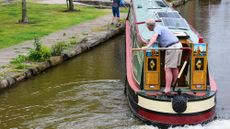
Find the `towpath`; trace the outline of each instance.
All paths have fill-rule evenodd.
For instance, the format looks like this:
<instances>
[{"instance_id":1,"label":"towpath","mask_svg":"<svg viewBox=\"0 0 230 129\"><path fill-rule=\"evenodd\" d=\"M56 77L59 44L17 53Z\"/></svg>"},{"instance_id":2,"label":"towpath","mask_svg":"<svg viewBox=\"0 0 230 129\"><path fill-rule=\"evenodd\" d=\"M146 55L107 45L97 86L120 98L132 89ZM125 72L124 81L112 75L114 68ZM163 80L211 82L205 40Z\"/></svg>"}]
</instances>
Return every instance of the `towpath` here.
<instances>
[{"instance_id":1,"label":"towpath","mask_svg":"<svg viewBox=\"0 0 230 129\"><path fill-rule=\"evenodd\" d=\"M90 33L94 30L98 28L103 27L111 23L112 14L109 14L98 18L94 20L89 21L81 24L76 25L66 29L56 32L44 37L40 38L41 43L45 44L43 45L51 46L57 43L62 41L66 41L72 37L77 37L78 42L79 41L86 37ZM28 53L28 48L33 48L33 46L34 40L30 40L8 48L2 49L0 49L0 72L1 71L5 68L1 66L9 64L9 63L11 59L16 57L20 54L24 54ZM122 16L120 17L125 18L126 16L126 14L122 14Z\"/></svg>"}]
</instances>

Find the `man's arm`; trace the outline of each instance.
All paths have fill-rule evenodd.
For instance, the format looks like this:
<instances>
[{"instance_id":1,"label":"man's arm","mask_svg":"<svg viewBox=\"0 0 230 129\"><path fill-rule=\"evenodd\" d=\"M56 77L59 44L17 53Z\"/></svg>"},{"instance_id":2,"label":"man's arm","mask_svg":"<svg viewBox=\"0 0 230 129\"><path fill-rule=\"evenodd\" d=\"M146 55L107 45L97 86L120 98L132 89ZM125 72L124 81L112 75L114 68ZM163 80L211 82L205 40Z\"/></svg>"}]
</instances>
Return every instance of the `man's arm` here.
<instances>
[{"instance_id":1,"label":"man's arm","mask_svg":"<svg viewBox=\"0 0 230 129\"><path fill-rule=\"evenodd\" d=\"M154 44L156 42L158 35L159 34L155 33L150 40L147 46L146 47L148 48Z\"/></svg>"}]
</instances>

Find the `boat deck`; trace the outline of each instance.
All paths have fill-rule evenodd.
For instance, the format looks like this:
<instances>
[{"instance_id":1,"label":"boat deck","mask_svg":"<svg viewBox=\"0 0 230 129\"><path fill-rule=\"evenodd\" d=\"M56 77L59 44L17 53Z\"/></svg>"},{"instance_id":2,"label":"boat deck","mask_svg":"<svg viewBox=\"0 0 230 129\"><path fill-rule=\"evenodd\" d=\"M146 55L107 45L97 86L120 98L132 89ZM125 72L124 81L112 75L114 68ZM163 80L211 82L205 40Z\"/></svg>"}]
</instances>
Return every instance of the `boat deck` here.
<instances>
[{"instance_id":1,"label":"boat deck","mask_svg":"<svg viewBox=\"0 0 230 129\"><path fill-rule=\"evenodd\" d=\"M181 95L185 96L187 97L189 101L195 100L199 100L210 97L216 94L214 93L216 92L209 91L211 90L203 91L193 91L187 87L178 87L174 89L176 90L166 94L162 91L164 91L164 87L159 90L157 91L151 91L141 90L137 93L140 95L144 97L150 98L152 99L167 100L165 101L170 100L170 102L173 97L174 96L178 94L178 90L180 89L181 91Z\"/></svg>"}]
</instances>

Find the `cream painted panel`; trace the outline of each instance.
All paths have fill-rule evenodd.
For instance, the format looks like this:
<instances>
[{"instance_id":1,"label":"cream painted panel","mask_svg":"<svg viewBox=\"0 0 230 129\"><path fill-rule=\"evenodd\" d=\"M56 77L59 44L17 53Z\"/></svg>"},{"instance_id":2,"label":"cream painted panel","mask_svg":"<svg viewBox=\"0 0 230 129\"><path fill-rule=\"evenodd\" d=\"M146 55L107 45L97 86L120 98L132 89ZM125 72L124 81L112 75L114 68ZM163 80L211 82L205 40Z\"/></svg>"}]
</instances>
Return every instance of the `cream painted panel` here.
<instances>
[{"instance_id":1,"label":"cream painted panel","mask_svg":"<svg viewBox=\"0 0 230 129\"><path fill-rule=\"evenodd\" d=\"M144 108L149 110L158 112L167 113L176 114L176 113L172 108L172 102L164 101L160 101L152 100L145 98L141 96L138 96L138 105ZM197 101L193 102L188 102L187 104L187 108L185 112L183 114L191 113L195 113L204 111L209 109L215 106L215 96L212 97L206 100Z\"/></svg>"}]
</instances>

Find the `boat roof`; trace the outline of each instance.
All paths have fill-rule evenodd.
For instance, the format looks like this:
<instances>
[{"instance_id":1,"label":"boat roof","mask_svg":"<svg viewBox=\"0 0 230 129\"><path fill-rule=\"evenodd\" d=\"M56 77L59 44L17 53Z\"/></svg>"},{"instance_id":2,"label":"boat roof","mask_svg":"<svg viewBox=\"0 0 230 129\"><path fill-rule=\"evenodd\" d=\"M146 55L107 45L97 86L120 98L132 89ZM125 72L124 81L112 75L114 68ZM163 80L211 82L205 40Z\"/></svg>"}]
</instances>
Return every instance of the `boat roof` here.
<instances>
[{"instance_id":1,"label":"boat roof","mask_svg":"<svg viewBox=\"0 0 230 129\"><path fill-rule=\"evenodd\" d=\"M157 25L159 25L166 26L176 34L188 35L193 43L198 43L199 41L199 35L195 32L193 31L191 27L183 17L175 10L171 7L163 0L132 0L133 2L133 7L135 12L136 22L141 37L146 41L148 41L154 33L153 31L149 31L145 24L139 24L137 23L142 23L151 18L155 20Z\"/></svg>"}]
</instances>

